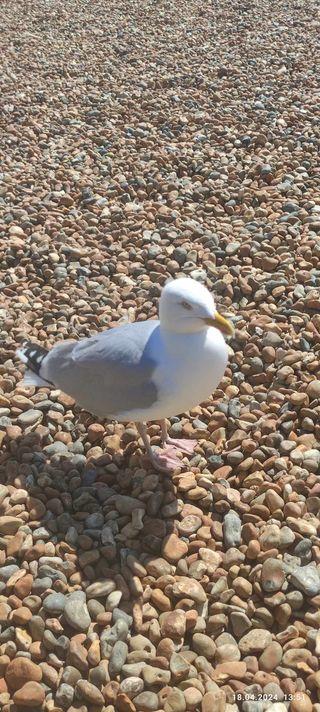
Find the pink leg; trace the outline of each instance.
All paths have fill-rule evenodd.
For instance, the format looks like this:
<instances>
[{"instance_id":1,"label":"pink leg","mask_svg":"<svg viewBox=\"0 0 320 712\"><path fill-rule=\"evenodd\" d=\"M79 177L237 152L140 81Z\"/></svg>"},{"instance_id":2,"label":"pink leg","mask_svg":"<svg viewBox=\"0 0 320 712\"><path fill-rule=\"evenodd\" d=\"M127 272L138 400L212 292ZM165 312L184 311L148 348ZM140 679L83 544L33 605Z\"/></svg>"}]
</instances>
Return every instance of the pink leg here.
<instances>
[{"instance_id":1,"label":"pink leg","mask_svg":"<svg viewBox=\"0 0 320 712\"><path fill-rule=\"evenodd\" d=\"M183 467L183 464L176 454L169 449L162 450L156 451L151 447L145 424L143 423L137 423L137 428L145 446L148 456L151 462L156 469L164 472L173 471L179 468Z\"/></svg>"}]
</instances>

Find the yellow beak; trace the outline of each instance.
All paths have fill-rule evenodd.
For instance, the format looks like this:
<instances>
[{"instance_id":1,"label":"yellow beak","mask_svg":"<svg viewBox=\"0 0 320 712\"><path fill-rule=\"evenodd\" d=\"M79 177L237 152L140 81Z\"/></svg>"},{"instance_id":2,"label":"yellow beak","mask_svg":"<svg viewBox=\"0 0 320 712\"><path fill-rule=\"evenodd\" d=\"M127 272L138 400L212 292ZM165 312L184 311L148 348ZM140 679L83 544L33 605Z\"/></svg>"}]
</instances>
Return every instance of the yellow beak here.
<instances>
[{"instance_id":1,"label":"yellow beak","mask_svg":"<svg viewBox=\"0 0 320 712\"><path fill-rule=\"evenodd\" d=\"M231 322L226 319L221 315L217 311L213 318L203 319L208 326L212 326L220 330L224 334L231 336L234 334L234 328Z\"/></svg>"}]
</instances>

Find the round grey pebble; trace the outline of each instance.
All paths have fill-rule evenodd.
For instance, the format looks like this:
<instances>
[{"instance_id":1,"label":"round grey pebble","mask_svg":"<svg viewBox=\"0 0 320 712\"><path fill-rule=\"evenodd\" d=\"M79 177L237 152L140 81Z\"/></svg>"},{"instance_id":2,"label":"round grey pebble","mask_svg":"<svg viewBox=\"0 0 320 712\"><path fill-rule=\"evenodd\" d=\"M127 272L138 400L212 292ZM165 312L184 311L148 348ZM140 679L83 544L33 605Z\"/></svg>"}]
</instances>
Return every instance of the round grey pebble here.
<instances>
[{"instance_id":1,"label":"round grey pebble","mask_svg":"<svg viewBox=\"0 0 320 712\"><path fill-rule=\"evenodd\" d=\"M131 699L135 697L143 691L144 685L143 680L139 677L128 677L120 683L120 690L126 694Z\"/></svg>"},{"instance_id":2,"label":"round grey pebble","mask_svg":"<svg viewBox=\"0 0 320 712\"><path fill-rule=\"evenodd\" d=\"M320 573L316 566L312 564L306 566L298 567L292 572L290 583L308 596L312 597L317 596L320 592Z\"/></svg>"},{"instance_id":3,"label":"round grey pebble","mask_svg":"<svg viewBox=\"0 0 320 712\"><path fill-rule=\"evenodd\" d=\"M109 662L109 674L112 680L121 670L126 661L127 656L128 652L128 646L124 641L118 640L113 646Z\"/></svg>"},{"instance_id":4,"label":"round grey pebble","mask_svg":"<svg viewBox=\"0 0 320 712\"><path fill-rule=\"evenodd\" d=\"M84 600L78 599L70 599L66 601L64 609L64 617L66 621L71 627L77 631L82 632L87 631L90 624L91 620L88 609L86 604Z\"/></svg>"},{"instance_id":5,"label":"round grey pebble","mask_svg":"<svg viewBox=\"0 0 320 712\"><path fill-rule=\"evenodd\" d=\"M44 447L43 449L45 453L51 456L53 455L67 453L68 451L68 446L63 443L59 441L58 441Z\"/></svg>"},{"instance_id":6,"label":"round grey pebble","mask_svg":"<svg viewBox=\"0 0 320 712\"><path fill-rule=\"evenodd\" d=\"M85 522L85 527L90 529L91 528L95 529L96 528L102 528L104 524L104 517L102 513L100 512L95 512L86 517Z\"/></svg>"},{"instance_id":7,"label":"round grey pebble","mask_svg":"<svg viewBox=\"0 0 320 712\"><path fill-rule=\"evenodd\" d=\"M70 665L66 666L62 673L61 679L61 683L66 683L69 687L69 685L74 687L77 681L82 678L82 677L81 673L73 666Z\"/></svg>"},{"instance_id":8,"label":"round grey pebble","mask_svg":"<svg viewBox=\"0 0 320 712\"><path fill-rule=\"evenodd\" d=\"M43 607L45 611L51 615L58 615L63 612L66 604L66 598L64 594L60 593L52 593L45 598L43 602Z\"/></svg>"},{"instance_id":9,"label":"round grey pebble","mask_svg":"<svg viewBox=\"0 0 320 712\"><path fill-rule=\"evenodd\" d=\"M118 608L114 608L112 614L112 622L114 623L119 620L124 620L127 624L129 629L133 622L133 617L128 614L124 611Z\"/></svg>"},{"instance_id":10,"label":"round grey pebble","mask_svg":"<svg viewBox=\"0 0 320 712\"><path fill-rule=\"evenodd\" d=\"M39 421L42 421L43 417L43 414L41 410L35 409L32 409L25 411L20 414L17 419L18 424L26 427L32 425L33 425Z\"/></svg>"},{"instance_id":11,"label":"round grey pebble","mask_svg":"<svg viewBox=\"0 0 320 712\"><path fill-rule=\"evenodd\" d=\"M13 565L2 566L0 569L0 580L5 582L9 580L10 577L18 571L19 571L19 567L17 565L11 564Z\"/></svg>"},{"instance_id":12,"label":"round grey pebble","mask_svg":"<svg viewBox=\"0 0 320 712\"><path fill-rule=\"evenodd\" d=\"M74 696L74 689L71 685L66 683L62 683L59 687L56 692L55 700L56 704L64 709L68 709L68 707L72 704Z\"/></svg>"},{"instance_id":13,"label":"round grey pebble","mask_svg":"<svg viewBox=\"0 0 320 712\"><path fill-rule=\"evenodd\" d=\"M227 548L238 547L241 542L241 521L239 516L234 510L230 510L224 517L223 528L223 533L224 543Z\"/></svg>"},{"instance_id":14,"label":"round grey pebble","mask_svg":"<svg viewBox=\"0 0 320 712\"><path fill-rule=\"evenodd\" d=\"M28 628L34 642L35 641L42 641L45 629L45 622L42 617L38 615L33 615L28 624Z\"/></svg>"},{"instance_id":15,"label":"round grey pebble","mask_svg":"<svg viewBox=\"0 0 320 712\"><path fill-rule=\"evenodd\" d=\"M137 710L144 710L144 712L155 712L159 707L158 699L158 695L151 691L146 691L138 694L133 700Z\"/></svg>"},{"instance_id":16,"label":"round grey pebble","mask_svg":"<svg viewBox=\"0 0 320 712\"><path fill-rule=\"evenodd\" d=\"M94 599L90 599L87 603L87 606L89 614L91 618L91 619L95 620L100 613L104 613L105 609L101 602Z\"/></svg>"}]
</instances>

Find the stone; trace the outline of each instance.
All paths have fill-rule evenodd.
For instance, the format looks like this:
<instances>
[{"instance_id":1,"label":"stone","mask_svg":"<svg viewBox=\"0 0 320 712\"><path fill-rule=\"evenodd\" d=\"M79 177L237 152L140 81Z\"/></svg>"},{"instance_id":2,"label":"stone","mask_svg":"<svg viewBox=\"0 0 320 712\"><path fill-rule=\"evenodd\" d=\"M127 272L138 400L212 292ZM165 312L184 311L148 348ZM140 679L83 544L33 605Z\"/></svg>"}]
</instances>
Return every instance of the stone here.
<instances>
[{"instance_id":1,"label":"stone","mask_svg":"<svg viewBox=\"0 0 320 712\"><path fill-rule=\"evenodd\" d=\"M29 512L29 520L36 520L41 519L44 515L46 511L46 508L43 502L39 499L33 497L29 497L27 501L27 508Z\"/></svg>"},{"instance_id":2,"label":"stone","mask_svg":"<svg viewBox=\"0 0 320 712\"><path fill-rule=\"evenodd\" d=\"M43 411L36 409L32 409L25 411L20 414L17 419L18 424L24 427L32 426L36 423L41 422L43 418Z\"/></svg>"},{"instance_id":3,"label":"stone","mask_svg":"<svg viewBox=\"0 0 320 712\"><path fill-rule=\"evenodd\" d=\"M297 588L308 596L312 597L317 596L320 592L320 572L313 564L309 564L305 566L295 568L290 578L291 585Z\"/></svg>"},{"instance_id":4,"label":"stone","mask_svg":"<svg viewBox=\"0 0 320 712\"><path fill-rule=\"evenodd\" d=\"M62 683L58 688L56 692L55 699L56 704L64 709L68 709L71 704L72 704L74 696L74 689L71 685L66 683Z\"/></svg>"},{"instance_id":5,"label":"stone","mask_svg":"<svg viewBox=\"0 0 320 712\"><path fill-rule=\"evenodd\" d=\"M175 682L179 682L187 677L189 673L190 665L182 655L178 653L173 652L170 657L169 663L172 676Z\"/></svg>"},{"instance_id":6,"label":"stone","mask_svg":"<svg viewBox=\"0 0 320 712\"><path fill-rule=\"evenodd\" d=\"M200 690L193 686L190 686L185 689L183 694L184 694L186 705L187 710L196 710L196 709L201 703L203 695L202 694Z\"/></svg>"},{"instance_id":7,"label":"stone","mask_svg":"<svg viewBox=\"0 0 320 712\"><path fill-rule=\"evenodd\" d=\"M24 708L29 708L33 709L38 707L42 705L44 701L45 697L45 693L44 689L38 682L34 681L30 681L25 683L22 687L15 691L13 695L13 702L18 706Z\"/></svg>"},{"instance_id":8,"label":"stone","mask_svg":"<svg viewBox=\"0 0 320 712\"><path fill-rule=\"evenodd\" d=\"M117 698L117 710L119 710L119 712L136 712L136 708L134 704L130 698L123 692L119 691Z\"/></svg>"},{"instance_id":9,"label":"stone","mask_svg":"<svg viewBox=\"0 0 320 712\"><path fill-rule=\"evenodd\" d=\"M130 699L135 698L138 694L142 692L144 687L143 680L139 677L132 676L127 678L120 683L120 690L126 694Z\"/></svg>"},{"instance_id":10,"label":"stone","mask_svg":"<svg viewBox=\"0 0 320 712\"><path fill-rule=\"evenodd\" d=\"M283 652L281 645L276 641L272 641L265 649L262 653L259 658L259 668L266 672L272 672L281 663Z\"/></svg>"},{"instance_id":11,"label":"stone","mask_svg":"<svg viewBox=\"0 0 320 712\"><path fill-rule=\"evenodd\" d=\"M19 528L23 524L22 520L16 517L3 515L4 516L0 516L0 535L15 535Z\"/></svg>"},{"instance_id":12,"label":"stone","mask_svg":"<svg viewBox=\"0 0 320 712\"><path fill-rule=\"evenodd\" d=\"M308 385L306 390L307 394L311 400L316 399L320 399L320 380L313 379Z\"/></svg>"},{"instance_id":13,"label":"stone","mask_svg":"<svg viewBox=\"0 0 320 712\"><path fill-rule=\"evenodd\" d=\"M42 671L40 667L26 657L17 657L10 661L6 669L5 676L6 682L10 691L14 692L22 687L27 682L40 682L42 678Z\"/></svg>"},{"instance_id":14,"label":"stone","mask_svg":"<svg viewBox=\"0 0 320 712\"><path fill-rule=\"evenodd\" d=\"M162 546L162 555L172 564L176 563L185 556L188 552L188 545L176 535L173 533L164 538Z\"/></svg>"},{"instance_id":15,"label":"stone","mask_svg":"<svg viewBox=\"0 0 320 712\"><path fill-rule=\"evenodd\" d=\"M207 635L200 633L195 633L192 638L192 649L200 655L205 657L210 660L214 658L216 651L216 645L214 641Z\"/></svg>"},{"instance_id":16,"label":"stone","mask_svg":"<svg viewBox=\"0 0 320 712\"><path fill-rule=\"evenodd\" d=\"M201 584L194 579L190 579L186 577L180 577L175 582L172 587L172 591L174 595L178 598L190 598L194 601L199 604L206 602L206 595L204 590Z\"/></svg>"},{"instance_id":17,"label":"stone","mask_svg":"<svg viewBox=\"0 0 320 712\"><path fill-rule=\"evenodd\" d=\"M241 542L241 520L238 514L234 510L230 510L224 517L223 526L223 533L224 543L226 548L235 547L239 546Z\"/></svg>"},{"instance_id":18,"label":"stone","mask_svg":"<svg viewBox=\"0 0 320 712\"><path fill-rule=\"evenodd\" d=\"M91 622L91 620L87 606L85 602L86 601L70 599L66 601L63 612L66 622L74 629L81 632L87 631Z\"/></svg>"},{"instance_id":19,"label":"stone","mask_svg":"<svg viewBox=\"0 0 320 712\"><path fill-rule=\"evenodd\" d=\"M151 691L144 691L135 697L133 701L137 711L146 712L156 712L159 708L158 701L158 697L156 693Z\"/></svg>"},{"instance_id":20,"label":"stone","mask_svg":"<svg viewBox=\"0 0 320 712\"><path fill-rule=\"evenodd\" d=\"M224 690L220 690L217 692L208 692L203 696L201 704L201 712L213 712L213 710L216 712L228 712L226 704L226 696Z\"/></svg>"},{"instance_id":21,"label":"stone","mask_svg":"<svg viewBox=\"0 0 320 712\"><path fill-rule=\"evenodd\" d=\"M294 693L290 705L290 712L312 712L313 708L312 702L310 698L306 693L301 691Z\"/></svg>"},{"instance_id":22,"label":"stone","mask_svg":"<svg viewBox=\"0 0 320 712\"><path fill-rule=\"evenodd\" d=\"M226 644L219 645L216 650L215 657L215 662L220 663L240 660L241 655L237 645Z\"/></svg>"},{"instance_id":23,"label":"stone","mask_svg":"<svg viewBox=\"0 0 320 712\"><path fill-rule=\"evenodd\" d=\"M142 672L142 676L144 681L146 685L150 687L157 686L161 686L169 684L171 677L170 671L151 666L147 664L143 667Z\"/></svg>"},{"instance_id":24,"label":"stone","mask_svg":"<svg viewBox=\"0 0 320 712\"><path fill-rule=\"evenodd\" d=\"M179 638L185 636L186 626L186 613L182 610L177 609L165 615L161 621L161 633L163 637L175 638Z\"/></svg>"},{"instance_id":25,"label":"stone","mask_svg":"<svg viewBox=\"0 0 320 712\"><path fill-rule=\"evenodd\" d=\"M233 631L236 637L240 638L252 627L252 623L248 616L244 612L238 611L232 611L230 614L230 618L232 626Z\"/></svg>"},{"instance_id":26,"label":"stone","mask_svg":"<svg viewBox=\"0 0 320 712\"><path fill-rule=\"evenodd\" d=\"M280 545L280 539L281 537L280 532L280 528L276 525L266 525L263 529L259 539L262 551L267 551L273 549L278 549Z\"/></svg>"},{"instance_id":27,"label":"stone","mask_svg":"<svg viewBox=\"0 0 320 712\"><path fill-rule=\"evenodd\" d=\"M109 579L103 579L96 581L88 586L86 590L87 599L106 597L112 592L116 590L116 586L115 582Z\"/></svg>"},{"instance_id":28,"label":"stone","mask_svg":"<svg viewBox=\"0 0 320 712\"><path fill-rule=\"evenodd\" d=\"M185 697L183 693L180 689L173 687L166 700L164 704L164 712L185 712L186 708L186 702Z\"/></svg>"},{"instance_id":29,"label":"stone","mask_svg":"<svg viewBox=\"0 0 320 712\"><path fill-rule=\"evenodd\" d=\"M43 607L46 612L47 613L54 616L61 614L64 610L66 603L66 598L64 594L60 593L50 593L43 601Z\"/></svg>"},{"instance_id":30,"label":"stone","mask_svg":"<svg viewBox=\"0 0 320 712\"><path fill-rule=\"evenodd\" d=\"M224 682L225 680L232 679L241 680L246 672L246 663L242 661L238 661L232 662L223 663L216 665L212 674L212 680L219 682Z\"/></svg>"},{"instance_id":31,"label":"stone","mask_svg":"<svg viewBox=\"0 0 320 712\"><path fill-rule=\"evenodd\" d=\"M283 569L281 560L269 558L271 559L266 559L263 563L261 573L261 583L263 590L267 593L273 593L281 589L285 580L285 575Z\"/></svg>"},{"instance_id":32,"label":"stone","mask_svg":"<svg viewBox=\"0 0 320 712\"><path fill-rule=\"evenodd\" d=\"M182 521L178 523L179 531L182 536L189 536L197 531L201 527L202 523L201 518L195 515L191 515L184 517Z\"/></svg>"},{"instance_id":33,"label":"stone","mask_svg":"<svg viewBox=\"0 0 320 712\"><path fill-rule=\"evenodd\" d=\"M14 610L13 610L12 614L12 618L11 618L14 623L18 625L25 625L29 622L32 617L32 613L29 608L22 606L21 607Z\"/></svg>"},{"instance_id":34,"label":"stone","mask_svg":"<svg viewBox=\"0 0 320 712\"><path fill-rule=\"evenodd\" d=\"M119 640L115 642L115 643L112 649L109 662L109 674L111 678L114 678L121 670L126 661L127 656L128 652L128 645L123 641Z\"/></svg>"},{"instance_id":35,"label":"stone","mask_svg":"<svg viewBox=\"0 0 320 712\"><path fill-rule=\"evenodd\" d=\"M243 655L250 655L256 653L262 652L267 646L271 644L272 640L272 634L268 630L258 629L252 629L240 639L238 644L240 650Z\"/></svg>"},{"instance_id":36,"label":"stone","mask_svg":"<svg viewBox=\"0 0 320 712\"><path fill-rule=\"evenodd\" d=\"M102 694L97 687L86 680L80 679L75 686L75 694L82 700L92 705L104 705L104 698Z\"/></svg>"}]
</instances>

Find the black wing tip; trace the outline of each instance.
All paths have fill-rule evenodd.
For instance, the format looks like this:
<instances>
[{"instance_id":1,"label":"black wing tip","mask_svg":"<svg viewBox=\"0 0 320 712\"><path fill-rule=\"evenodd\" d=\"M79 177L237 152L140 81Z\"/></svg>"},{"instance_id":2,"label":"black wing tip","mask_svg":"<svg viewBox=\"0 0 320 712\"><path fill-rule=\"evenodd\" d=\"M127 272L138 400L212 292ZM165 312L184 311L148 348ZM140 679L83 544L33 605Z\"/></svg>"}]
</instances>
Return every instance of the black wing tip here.
<instances>
[{"instance_id":1,"label":"black wing tip","mask_svg":"<svg viewBox=\"0 0 320 712\"><path fill-rule=\"evenodd\" d=\"M20 346L17 351L17 354L22 361L22 362L26 364L28 368L36 374L39 374L42 362L48 353L48 350L41 346L29 340L26 339L22 341Z\"/></svg>"}]
</instances>

